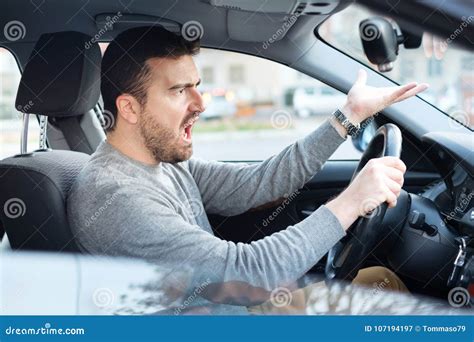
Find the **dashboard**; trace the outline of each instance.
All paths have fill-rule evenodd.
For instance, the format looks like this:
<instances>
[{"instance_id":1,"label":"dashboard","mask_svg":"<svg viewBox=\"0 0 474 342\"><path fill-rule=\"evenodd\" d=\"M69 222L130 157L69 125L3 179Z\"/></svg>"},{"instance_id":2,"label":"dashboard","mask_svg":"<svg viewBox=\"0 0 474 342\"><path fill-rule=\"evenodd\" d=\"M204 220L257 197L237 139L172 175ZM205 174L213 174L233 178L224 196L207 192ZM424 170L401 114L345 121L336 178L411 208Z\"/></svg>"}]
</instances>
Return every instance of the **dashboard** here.
<instances>
[{"instance_id":1,"label":"dashboard","mask_svg":"<svg viewBox=\"0 0 474 342\"><path fill-rule=\"evenodd\" d=\"M416 194L412 193L407 194L408 200L399 199L406 205L390 215L391 210L387 211L387 224L397 237L387 257L389 264L406 281L412 279L411 288L423 293L445 298L449 289L447 283L453 271L453 263L459 251L458 238L464 236L474 236L474 134L432 132L424 135L421 139L421 149L436 168L441 177Z\"/></svg>"},{"instance_id":2,"label":"dashboard","mask_svg":"<svg viewBox=\"0 0 474 342\"><path fill-rule=\"evenodd\" d=\"M421 195L432 200L436 205L444 217L449 226L453 228L459 233L465 235L474 235L474 134L464 133L443 133L436 132L427 134L422 137L422 141L426 149L428 156L433 162L443 178L436 182L426 189Z\"/></svg>"}]
</instances>

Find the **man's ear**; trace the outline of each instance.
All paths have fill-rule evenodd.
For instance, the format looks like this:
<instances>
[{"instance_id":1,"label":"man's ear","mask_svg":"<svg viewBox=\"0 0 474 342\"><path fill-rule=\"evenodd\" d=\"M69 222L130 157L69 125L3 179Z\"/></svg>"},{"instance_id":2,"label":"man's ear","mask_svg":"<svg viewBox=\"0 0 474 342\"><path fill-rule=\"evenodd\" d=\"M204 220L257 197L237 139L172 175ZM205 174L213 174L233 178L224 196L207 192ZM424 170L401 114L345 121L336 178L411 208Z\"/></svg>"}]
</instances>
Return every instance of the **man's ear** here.
<instances>
[{"instance_id":1,"label":"man's ear","mask_svg":"<svg viewBox=\"0 0 474 342\"><path fill-rule=\"evenodd\" d=\"M116 102L117 112L120 117L130 124L136 124L138 121L138 116L141 112L141 106L136 99L132 95L126 94L121 94L116 98Z\"/></svg>"}]
</instances>

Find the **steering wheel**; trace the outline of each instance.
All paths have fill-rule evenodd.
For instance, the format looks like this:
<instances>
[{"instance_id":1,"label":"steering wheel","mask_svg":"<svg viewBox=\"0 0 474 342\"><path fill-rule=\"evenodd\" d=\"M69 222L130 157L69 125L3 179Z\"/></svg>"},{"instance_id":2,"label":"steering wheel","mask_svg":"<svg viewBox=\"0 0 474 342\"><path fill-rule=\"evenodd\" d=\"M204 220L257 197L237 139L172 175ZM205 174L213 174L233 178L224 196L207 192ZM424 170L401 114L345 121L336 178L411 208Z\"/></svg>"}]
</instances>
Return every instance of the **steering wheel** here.
<instances>
[{"instance_id":1,"label":"steering wheel","mask_svg":"<svg viewBox=\"0 0 474 342\"><path fill-rule=\"evenodd\" d=\"M387 209L387 203L383 203L369 214L358 218L356 222L347 231L347 235L331 248L328 254L325 270L326 280L340 279L351 281L356 275L361 266L367 257L372 251L376 244L380 240L383 230L380 228ZM400 157L402 144L402 137L400 129L395 124L386 124L379 128L365 150L353 175L352 180L353 180L370 159L387 156ZM358 202L353 205L360 205Z\"/></svg>"}]
</instances>

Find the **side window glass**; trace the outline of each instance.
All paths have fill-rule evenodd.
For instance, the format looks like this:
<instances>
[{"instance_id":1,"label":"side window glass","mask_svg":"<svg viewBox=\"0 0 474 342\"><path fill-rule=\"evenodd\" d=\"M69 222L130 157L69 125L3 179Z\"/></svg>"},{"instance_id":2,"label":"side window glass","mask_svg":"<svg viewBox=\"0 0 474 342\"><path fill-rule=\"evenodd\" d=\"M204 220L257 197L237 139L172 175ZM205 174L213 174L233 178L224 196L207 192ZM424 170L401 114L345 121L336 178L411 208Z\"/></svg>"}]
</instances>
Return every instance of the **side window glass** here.
<instances>
[{"instance_id":1,"label":"side window glass","mask_svg":"<svg viewBox=\"0 0 474 342\"><path fill-rule=\"evenodd\" d=\"M20 141L22 125L22 113L16 110L15 105L15 100L21 76L20 70L16 60L10 51L4 48L0 48L0 159L2 159L20 153ZM30 116L29 125L28 150L33 150L38 148L39 140L39 127L38 122L35 116Z\"/></svg>"},{"instance_id":2,"label":"side window glass","mask_svg":"<svg viewBox=\"0 0 474 342\"><path fill-rule=\"evenodd\" d=\"M201 114L201 119L194 128L193 135L195 156L206 159L228 161L242 161L263 160L279 152L290 144L310 133L328 118L335 109L342 106L346 95L310 77L283 65L263 59L239 53L202 48L200 54L194 58L199 68L202 81L200 88L206 108L205 112ZM360 155L349 138L335 153L331 159L358 159Z\"/></svg>"}]
</instances>

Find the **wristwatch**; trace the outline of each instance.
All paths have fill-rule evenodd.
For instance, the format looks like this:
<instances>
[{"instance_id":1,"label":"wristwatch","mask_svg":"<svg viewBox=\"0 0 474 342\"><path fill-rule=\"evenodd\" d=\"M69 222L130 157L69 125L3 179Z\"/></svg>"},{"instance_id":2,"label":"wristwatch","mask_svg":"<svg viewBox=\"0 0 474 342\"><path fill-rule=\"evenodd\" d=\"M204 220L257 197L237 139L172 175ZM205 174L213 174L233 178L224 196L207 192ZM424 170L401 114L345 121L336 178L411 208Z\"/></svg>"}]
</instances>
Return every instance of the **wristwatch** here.
<instances>
[{"instance_id":1,"label":"wristwatch","mask_svg":"<svg viewBox=\"0 0 474 342\"><path fill-rule=\"evenodd\" d=\"M347 131L348 135L352 136L353 137L357 136L360 131L360 127L361 128L359 123L355 124L351 123L347 117L338 109L333 113L333 114L336 119Z\"/></svg>"}]
</instances>

